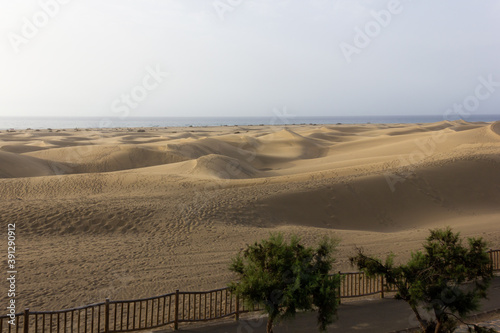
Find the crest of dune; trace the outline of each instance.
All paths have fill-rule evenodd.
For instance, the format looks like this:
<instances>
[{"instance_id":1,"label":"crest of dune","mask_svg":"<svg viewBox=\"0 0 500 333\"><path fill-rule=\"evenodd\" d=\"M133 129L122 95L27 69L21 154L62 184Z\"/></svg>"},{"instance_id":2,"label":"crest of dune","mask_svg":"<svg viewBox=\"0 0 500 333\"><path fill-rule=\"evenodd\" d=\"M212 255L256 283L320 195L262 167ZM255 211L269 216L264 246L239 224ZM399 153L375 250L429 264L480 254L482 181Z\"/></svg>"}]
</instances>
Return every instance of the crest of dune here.
<instances>
[{"instance_id":1,"label":"crest of dune","mask_svg":"<svg viewBox=\"0 0 500 333\"><path fill-rule=\"evenodd\" d=\"M489 126L489 129L492 133L500 136L500 121L496 121L498 122L495 122Z\"/></svg>"},{"instance_id":2,"label":"crest of dune","mask_svg":"<svg viewBox=\"0 0 500 333\"><path fill-rule=\"evenodd\" d=\"M179 162L186 160L186 158L174 152L166 150L161 146L136 146L128 144L124 145L90 145L43 150L29 153L27 155L70 165L73 173L109 172L146 167Z\"/></svg>"},{"instance_id":3,"label":"crest of dune","mask_svg":"<svg viewBox=\"0 0 500 333\"><path fill-rule=\"evenodd\" d=\"M238 179L253 178L258 176L258 171L250 165L237 159L225 156L214 154L209 154L196 159L196 163L190 173L199 177L222 179Z\"/></svg>"}]
</instances>

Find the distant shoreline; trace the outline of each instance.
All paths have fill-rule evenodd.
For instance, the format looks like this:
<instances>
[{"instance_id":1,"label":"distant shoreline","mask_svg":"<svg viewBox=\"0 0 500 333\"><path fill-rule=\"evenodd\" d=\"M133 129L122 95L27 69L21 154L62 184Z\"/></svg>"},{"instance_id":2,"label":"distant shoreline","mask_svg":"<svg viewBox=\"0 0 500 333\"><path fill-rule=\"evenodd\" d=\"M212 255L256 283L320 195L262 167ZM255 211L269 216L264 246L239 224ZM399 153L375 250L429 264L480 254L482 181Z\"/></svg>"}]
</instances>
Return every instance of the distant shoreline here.
<instances>
[{"instance_id":1,"label":"distant shoreline","mask_svg":"<svg viewBox=\"0 0 500 333\"><path fill-rule=\"evenodd\" d=\"M442 115L417 115L407 116L403 115L393 116L329 116L295 117L289 114L280 115L264 117L129 117L125 119L105 117L0 117L0 130L12 129L16 130L37 129L96 129L127 128L158 128L238 126L256 126L263 125L267 126L276 125L280 126L289 125L309 125L362 124L416 124L433 123L443 121L463 120L469 122L491 122L500 120L500 115L471 115L467 118L453 117L446 118Z\"/></svg>"},{"instance_id":2,"label":"distant shoreline","mask_svg":"<svg viewBox=\"0 0 500 333\"><path fill-rule=\"evenodd\" d=\"M233 130L242 130L246 127L278 128L283 127L288 128L298 127L331 126L381 126L413 126L411 125L420 126L442 123L446 121L439 121L441 122L417 123L373 123L369 122L365 123L327 123L323 124L317 123L285 124L275 124L273 125L267 124L231 125L218 125L178 126L162 127L158 126L148 127L104 127L74 128L16 128L0 129L0 132L17 132L21 133L28 132L57 132L94 132L102 131L131 132L144 132L144 133L161 131L184 132L197 132L197 130L204 129L218 130L235 128ZM484 121L468 122L464 121L465 123L476 124L492 124L498 121ZM455 120L450 123L464 120Z\"/></svg>"}]
</instances>

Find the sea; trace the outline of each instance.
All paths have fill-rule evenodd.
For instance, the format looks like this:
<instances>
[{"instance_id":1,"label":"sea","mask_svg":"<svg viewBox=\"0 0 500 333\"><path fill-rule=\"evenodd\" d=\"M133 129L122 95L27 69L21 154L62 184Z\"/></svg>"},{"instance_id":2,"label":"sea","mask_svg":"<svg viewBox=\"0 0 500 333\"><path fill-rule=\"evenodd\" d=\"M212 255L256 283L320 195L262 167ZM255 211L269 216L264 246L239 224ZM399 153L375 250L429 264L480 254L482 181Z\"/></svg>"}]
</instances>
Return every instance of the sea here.
<instances>
[{"instance_id":1,"label":"sea","mask_svg":"<svg viewBox=\"0 0 500 333\"><path fill-rule=\"evenodd\" d=\"M380 116L373 115L369 116L317 116L301 117L288 115L284 116L252 117L128 117L124 118L92 117L0 117L0 130L15 129L81 129L90 128L94 129L103 128L173 127L238 126L267 125L320 124L335 124L398 123L432 123L447 120L455 120L462 119L468 122L488 122L500 120L500 114L477 115L471 114L466 117L435 115L402 115Z\"/></svg>"}]
</instances>

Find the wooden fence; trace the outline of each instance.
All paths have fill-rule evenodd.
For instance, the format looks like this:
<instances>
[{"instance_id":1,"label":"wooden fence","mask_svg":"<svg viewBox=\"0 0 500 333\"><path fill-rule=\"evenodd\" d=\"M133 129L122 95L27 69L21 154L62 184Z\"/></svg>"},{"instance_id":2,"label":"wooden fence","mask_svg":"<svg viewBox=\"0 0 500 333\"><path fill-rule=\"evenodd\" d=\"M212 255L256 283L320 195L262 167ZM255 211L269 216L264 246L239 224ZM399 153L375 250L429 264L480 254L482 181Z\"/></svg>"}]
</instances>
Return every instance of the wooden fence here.
<instances>
[{"instance_id":1,"label":"wooden fence","mask_svg":"<svg viewBox=\"0 0 500 333\"><path fill-rule=\"evenodd\" d=\"M367 277L364 272L357 272L345 273L339 272L341 278L341 282L340 286L339 291L340 298L349 298L365 296L377 294L381 293L381 297L384 297L384 291L386 291L386 288L384 288L384 281L383 277L379 276L373 277Z\"/></svg>"},{"instance_id":2,"label":"wooden fence","mask_svg":"<svg viewBox=\"0 0 500 333\"><path fill-rule=\"evenodd\" d=\"M490 250L489 252L490 260L492 264L492 267L493 271L500 271L500 250Z\"/></svg>"},{"instance_id":3,"label":"wooden fence","mask_svg":"<svg viewBox=\"0 0 500 333\"><path fill-rule=\"evenodd\" d=\"M176 330L179 323L188 322L203 322L233 316L238 320L240 313L261 310L258 306L249 309L227 288L201 292L176 292L154 297L133 300L115 301L109 300L76 308L56 311L32 311L28 309L16 314L14 319L15 325L9 324L10 317L6 315L0 316L0 333L109 333L128 332L156 328L172 324ZM378 294L384 298L384 292L390 290L390 286L385 285L383 277L375 277L369 278L362 272L343 273L339 272L341 279L339 290L340 299L349 298ZM489 253L493 270L500 271L500 250L491 250Z\"/></svg>"}]
</instances>

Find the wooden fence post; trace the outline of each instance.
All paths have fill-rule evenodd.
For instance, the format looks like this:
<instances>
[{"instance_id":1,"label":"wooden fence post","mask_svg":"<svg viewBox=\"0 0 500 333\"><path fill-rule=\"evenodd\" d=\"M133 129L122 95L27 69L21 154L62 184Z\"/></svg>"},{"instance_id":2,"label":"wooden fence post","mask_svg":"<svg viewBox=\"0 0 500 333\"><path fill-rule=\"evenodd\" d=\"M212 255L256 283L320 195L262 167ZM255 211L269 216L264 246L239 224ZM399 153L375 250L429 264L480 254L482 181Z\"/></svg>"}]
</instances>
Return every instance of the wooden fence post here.
<instances>
[{"instance_id":1,"label":"wooden fence post","mask_svg":"<svg viewBox=\"0 0 500 333\"><path fill-rule=\"evenodd\" d=\"M490 253L491 253L492 263L493 267L492 267L494 271L496 270L497 272L500 268L499 257L499 253L498 250L493 251L492 249Z\"/></svg>"},{"instance_id":2,"label":"wooden fence post","mask_svg":"<svg viewBox=\"0 0 500 333\"><path fill-rule=\"evenodd\" d=\"M339 276L339 280L338 293L339 304L341 304L341 290L342 278L341 271L338 271Z\"/></svg>"},{"instance_id":3,"label":"wooden fence post","mask_svg":"<svg viewBox=\"0 0 500 333\"><path fill-rule=\"evenodd\" d=\"M174 330L178 330L178 324L179 306L179 290L176 290L175 299L174 317Z\"/></svg>"},{"instance_id":4,"label":"wooden fence post","mask_svg":"<svg viewBox=\"0 0 500 333\"><path fill-rule=\"evenodd\" d=\"M240 296L236 295L236 305L235 316L235 320L238 321L239 319L239 297Z\"/></svg>"},{"instance_id":5,"label":"wooden fence post","mask_svg":"<svg viewBox=\"0 0 500 333\"><path fill-rule=\"evenodd\" d=\"M489 251L488 252L490 261L491 269L494 270L495 264L494 266L493 257L493 251L491 250Z\"/></svg>"},{"instance_id":6,"label":"wooden fence post","mask_svg":"<svg viewBox=\"0 0 500 333\"><path fill-rule=\"evenodd\" d=\"M28 333L29 331L29 308L26 308L24 311L24 322L23 333ZM10 331L10 328L9 329Z\"/></svg>"},{"instance_id":7,"label":"wooden fence post","mask_svg":"<svg viewBox=\"0 0 500 333\"><path fill-rule=\"evenodd\" d=\"M109 298L106 298L105 303L105 333L109 333L109 324L110 319L109 310L110 309L109 304Z\"/></svg>"},{"instance_id":8,"label":"wooden fence post","mask_svg":"<svg viewBox=\"0 0 500 333\"><path fill-rule=\"evenodd\" d=\"M381 298L384 298L384 277L385 276L381 275L380 285L381 289Z\"/></svg>"}]
</instances>

